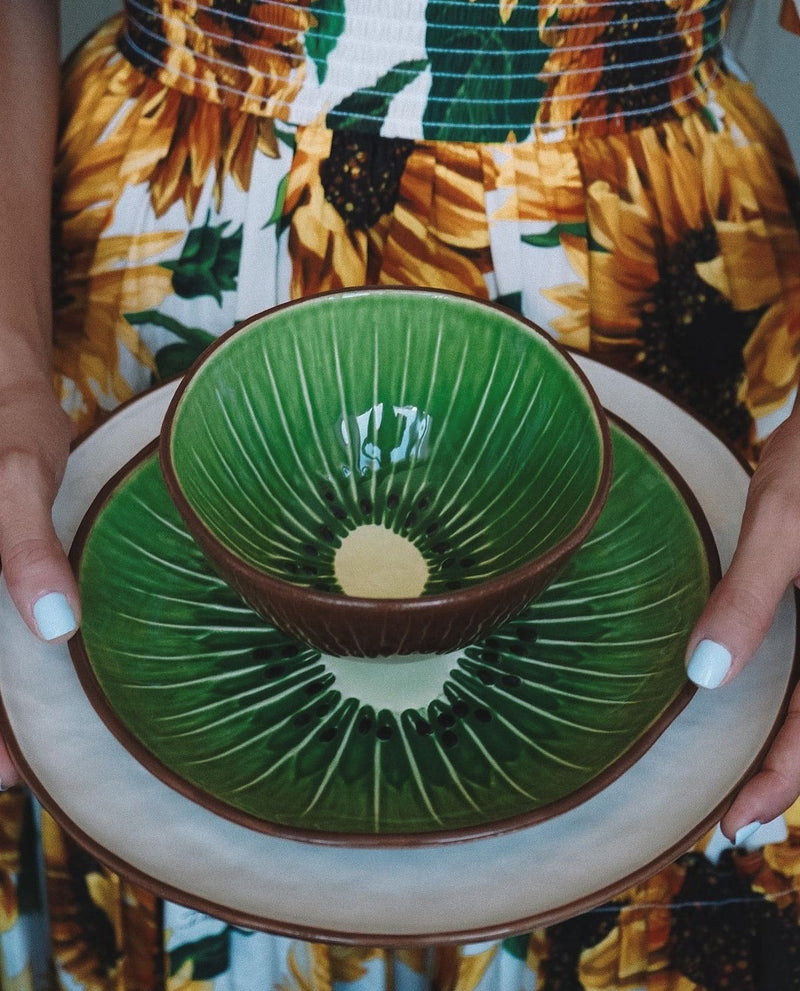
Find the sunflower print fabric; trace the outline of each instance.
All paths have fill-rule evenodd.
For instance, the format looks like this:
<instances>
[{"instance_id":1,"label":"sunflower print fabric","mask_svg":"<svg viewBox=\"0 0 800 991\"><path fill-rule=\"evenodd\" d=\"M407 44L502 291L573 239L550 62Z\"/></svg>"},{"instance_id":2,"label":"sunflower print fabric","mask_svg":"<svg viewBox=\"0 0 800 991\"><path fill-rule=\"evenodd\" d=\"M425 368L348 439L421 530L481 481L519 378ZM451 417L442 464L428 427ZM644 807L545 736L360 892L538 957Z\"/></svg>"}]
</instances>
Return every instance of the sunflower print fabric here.
<instances>
[{"instance_id":1,"label":"sunflower print fabric","mask_svg":"<svg viewBox=\"0 0 800 991\"><path fill-rule=\"evenodd\" d=\"M370 284L434 286L499 301L536 321L561 341L651 382L711 424L750 461L795 394L800 358L800 184L783 136L750 87L728 74L721 49L727 10L721 0L267 0L126 0L125 13L102 26L65 65L54 218L55 389L80 431L98 425L120 402L185 370L213 339L238 321L277 303L329 289ZM726 850L717 861L698 848L605 906L554 926L503 941L431 948L331 947L247 931L155 897L111 873L13 792L1 797L0 952L4 988L57 985L68 989L202 991L265 988L281 991L500 991L538 988L547 991L753 991L800 988L800 805L787 815L788 839L749 852ZM50 934L49 957L37 951L43 909L30 892L46 891Z\"/></svg>"}]
</instances>

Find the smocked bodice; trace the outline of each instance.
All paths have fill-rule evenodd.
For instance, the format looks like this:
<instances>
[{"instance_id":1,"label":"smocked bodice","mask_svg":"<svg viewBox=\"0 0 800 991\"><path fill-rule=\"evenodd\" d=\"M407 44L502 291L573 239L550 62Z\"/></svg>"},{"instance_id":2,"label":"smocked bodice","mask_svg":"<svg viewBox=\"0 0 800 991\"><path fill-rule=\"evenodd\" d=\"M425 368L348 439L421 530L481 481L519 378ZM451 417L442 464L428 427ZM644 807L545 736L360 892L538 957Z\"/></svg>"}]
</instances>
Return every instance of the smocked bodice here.
<instances>
[{"instance_id":1,"label":"smocked bodice","mask_svg":"<svg viewBox=\"0 0 800 991\"><path fill-rule=\"evenodd\" d=\"M539 0L214 0L126 0L125 53L136 65L173 87L226 105L296 123L307 123L322 116L332 128L351 127L391 136L472 141L523 139L530 131L572 128L613 131L698 109L709 78L715 71L727 0L607 0L549 3Z\"/></svg>"}]
</instances>

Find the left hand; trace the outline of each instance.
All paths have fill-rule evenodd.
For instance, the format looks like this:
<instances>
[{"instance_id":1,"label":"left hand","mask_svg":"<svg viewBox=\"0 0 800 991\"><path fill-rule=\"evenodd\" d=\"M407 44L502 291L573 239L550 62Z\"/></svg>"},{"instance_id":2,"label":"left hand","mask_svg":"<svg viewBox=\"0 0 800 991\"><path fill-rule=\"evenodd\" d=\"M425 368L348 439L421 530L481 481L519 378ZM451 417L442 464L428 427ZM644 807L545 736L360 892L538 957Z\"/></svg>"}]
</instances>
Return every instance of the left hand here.
<instances>
[{"instance_id":1,"label":"left hand","mask_svg":"<svg viewBox=\"0 0 800 991\"><path fill-rule=\"evenodd\" d=\"M800 584L800 403L796 403L791 415L766 442L759 464L751 480L738 543L729 569L714 590L692 633L687 653L687 670L690 678L702 687L714 688L733 680L758 649L772 622L775 611L788 586ZM800 686L793 694L786 718L759 770L742 788L721 821L722 830L729 839L740 842L760 824L769 822L787 809L800 794Z\"/></svg>"}]
</instances>

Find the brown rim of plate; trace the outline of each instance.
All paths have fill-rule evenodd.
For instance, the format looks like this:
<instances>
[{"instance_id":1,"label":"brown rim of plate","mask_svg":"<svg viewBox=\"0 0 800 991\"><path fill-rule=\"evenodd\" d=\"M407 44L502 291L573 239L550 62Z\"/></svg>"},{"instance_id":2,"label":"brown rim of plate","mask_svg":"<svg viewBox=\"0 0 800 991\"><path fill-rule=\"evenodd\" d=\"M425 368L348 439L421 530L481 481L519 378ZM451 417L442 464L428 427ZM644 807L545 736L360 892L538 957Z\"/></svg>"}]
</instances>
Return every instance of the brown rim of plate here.
<instances>
[{"instance_id":1,"label":"brown rim of plate","mask_svg":"<svg viewBox=\"0 0 800 991\"><path fill-rule=\"evenodd\" d=\"M194 785L165 763L135 735L120 718L98 681L80 631L66 643L83 691L106 727L127 751L156 777L188 799L216 814L246 828L269 835L318 845L377 848L433 846L485 838L533 826L577 807L612 783L641 758L687 705L695 693L697 687L687 680L654 722L632 741L627 749L594 777L570 793L530 811L503 818L467 826L428 831L368 833L312 829L272 822L244 811ZM608 417L649 454L678 491L698 528L709 569L709 592L719 580L721 571L718 552L710 527L694 494L680 474L652 443L618 416L608 413ZM135 468L155 454L158 438L147 444L102 487L81 521L70 549L70 561L77 576L84 547L97 517L119 486Z\"/></svg>"},{"instance_id":2,"label":"brown rim of plate","mask_svg":"<svg viewBox=\"0 0 800 991\"><path fill-rule=\"evenodd\" d=\"M694 845L726 812L740 788L757 771L783 723L792 693L800 680L800 591L795 590L795 638L792 665L783 702L762 747L731 789L727 797L719 803L678 841L658 855L613 883L558 907L489 926L424 934L412 933L357 933L263 917L191 894L151 876L97 842L63 812L40 782L19 748L0 693L0 727L4 741L24 781L59 825L77 842L115 872L160 897L214 916L233 925L288 937L340 945L375 945L394 948L410 945L445 945L511 937L542 926L552 925L597 907L634 885L648 879ZM721 442L748 474L752 474L752 466L724 440L719 430L712 427L708 431ZM663 390L642 383L704 426L704 421L689 411ZM122 404L118 409L131 406L142 394ZM92 434L93 429L73 445L73 449ZM156 392L163 384L146 391Z\"/></svg>"},{"instance_id":3,"label":"brown rim of plate","mask_svg":"<svg viewBox=\"0 0 800 991\"><path fill-rule=\"evenodd\" d=\"M481 603L488 593L500 594L520 587L560 561L564 555L574 552L588 535L598 518L607 498L613 476L613 459L610 432L605 412L591 383L571 353L536 323L497 303L446 290L400 286L373 286L330 291L280 304L241 321L215 340L191 366L180 382L168 405L160 432L159 456L166 487L177 509L192 534L201 544L205 541L232 571L252 586L271 591L278 596L300 600L305 607L322 609L345 608L357 620L380 614L396 615L409 609L425 613L447 606L459 604L462 608ZM602 461L596 489L580 520L568 535L533 561L473 586L409 599L375 599L341 595L310 588L271 576L245 561L229 550L194 512L184 493L172 464L170 445L173 423L182 397L200 368L204 366L208 356L221 347L233 336L260 320L285 309L312 304L327 297L365 295L372 293L425 295L466 300L511 316L537 337L542 338L560 355L585 392L592 410L599 435Z\"/></svg>"}]
</instances>

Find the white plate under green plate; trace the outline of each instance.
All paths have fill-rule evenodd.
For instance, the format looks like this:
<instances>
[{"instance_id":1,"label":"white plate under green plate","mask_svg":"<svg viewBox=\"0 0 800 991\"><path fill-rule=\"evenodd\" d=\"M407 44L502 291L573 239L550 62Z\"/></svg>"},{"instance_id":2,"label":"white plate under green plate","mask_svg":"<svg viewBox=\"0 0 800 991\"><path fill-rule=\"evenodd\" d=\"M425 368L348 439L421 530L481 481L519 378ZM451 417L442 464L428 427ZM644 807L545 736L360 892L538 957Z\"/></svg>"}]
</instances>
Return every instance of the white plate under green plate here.
<instances>
[{"instance_id":1,"label":"white plate under green plate","mask_svg":"<svg viewBox=\"0 0 800 991\"><path fill-rule=\"evenodd\" d=\"M167 896L243 924L292 935L374 945L475 940L519 931L589 908L671 860L710 827L761 754L779 721L793 677L795 646L795 608L788 593L762 648L744 672L723 690L699 692L641 759L600 793L567 812L527 828L461 843L376 849L304 843L255 831L213 813L172 789L132 757L100 720L82 689L66 646L43 646L33 639L17 616L3 586L0 598L0 665L5 729L12 732L11 746L31 786L62 823L108 863ZM747 489L747 474L725 446L687 414L645 386L587 359L579 359L604 403L651 439L689 482L707 516L725 566L732 553ZM97 492L158 430L173 387L165 387L126 407L73 453L55 510L56 527L67 546Z\"/></svg>"},{"instance_id":2,"label":"white plate under green plate","mask_svg":"<svg viewBox=\"0 0 800 991\"><path fill-rule=\"evenodd\" d=\"M605 785L642 754L691 697L683 665L684 644L718 574L716 551L697 508L692 509L656 459L618 425L613 425L614 481L600 520L556 581L524 612L479 642L454 652L397 661L330 657L291 639L255 615L208 565L170 498L152 445L116 476L88 512L73 548L84 612L81 633L69 643L85 690L112 731L147 767L201 804L254 828L325 842L439 842L521 827L575 805Z\"/></svg>"}]
</instances>

